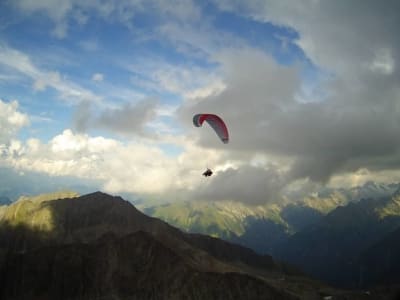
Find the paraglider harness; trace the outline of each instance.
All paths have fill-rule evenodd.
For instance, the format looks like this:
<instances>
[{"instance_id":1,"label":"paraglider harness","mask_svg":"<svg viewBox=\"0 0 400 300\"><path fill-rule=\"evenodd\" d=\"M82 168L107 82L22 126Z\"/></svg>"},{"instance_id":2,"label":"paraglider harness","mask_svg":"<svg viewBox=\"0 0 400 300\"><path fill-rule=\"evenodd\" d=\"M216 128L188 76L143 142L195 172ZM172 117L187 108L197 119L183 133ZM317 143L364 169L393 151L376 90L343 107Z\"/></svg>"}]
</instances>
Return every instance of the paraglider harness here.
<instances>
[{"instance_id":1,"label":"paraglider harness","mask_svg":"<svg viewBox=\"0 0 400 300\"><path fill-rule=\"evenodd\" d=\"M212 175L213 173L208 167L207 169L202 175L206 177L208 177Z\"/></svg>"}]
</instances>

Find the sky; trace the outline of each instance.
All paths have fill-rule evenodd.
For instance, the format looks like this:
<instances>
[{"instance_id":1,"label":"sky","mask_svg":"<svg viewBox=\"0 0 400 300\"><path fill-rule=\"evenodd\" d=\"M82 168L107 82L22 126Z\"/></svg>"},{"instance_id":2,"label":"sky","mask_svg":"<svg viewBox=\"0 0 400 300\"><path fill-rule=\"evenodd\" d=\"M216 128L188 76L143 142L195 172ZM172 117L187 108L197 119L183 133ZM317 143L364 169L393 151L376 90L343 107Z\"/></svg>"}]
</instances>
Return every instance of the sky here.
<instances>
[{"instance_id":1,"label":"sky","mask_svg":"<svg viewBox=\"0 0 400 300\"><path fill-rule=\"evenodd\" d=\"M400 35L400 5L399 1L257 0L162 1L158 0L63 0L3 0L0 6L0 174L17 185L28 184L36 176L44 187L63 178L113 194L130 194L142 199L195 200L230 200L256 204L280 200L286 193L296 191L300 195L326 187L354 187L369 181L387 183L400 182ZM230 134L230 143L223 144L208 125L193 127L192 116L198 113L215 113L225 120ZM209 166L215 174L207 178L200 175Z\"/></svg>"}]
</instances>

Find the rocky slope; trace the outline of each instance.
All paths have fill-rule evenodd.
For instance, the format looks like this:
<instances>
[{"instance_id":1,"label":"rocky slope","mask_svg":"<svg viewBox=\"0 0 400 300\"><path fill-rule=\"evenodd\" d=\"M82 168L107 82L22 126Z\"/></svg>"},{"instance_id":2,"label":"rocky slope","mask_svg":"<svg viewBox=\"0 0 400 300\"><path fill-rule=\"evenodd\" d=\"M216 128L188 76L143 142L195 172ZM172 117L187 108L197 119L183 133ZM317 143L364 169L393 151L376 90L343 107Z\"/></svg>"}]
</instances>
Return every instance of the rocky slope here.
<instances>
[{"instance_id":1,"label":"rocky slope","mask_svg":"<svg viewBox=\"0 0 400 300\"><path fill-rule=\"evenodd\" d=\"M244 274L234 273L206 272L201 271L187 263L184 258L155 239L149 233L139 231L119 238L113 234L109 234L92 243L74 243L66 245L48 246L24 253L9 254L3 266L0 287L2 299L17 299L21 297L27 299L295 299L295 298L267 284L261 280Z\"/></svg>"},{"instance_id":2,"label":"rocky slope","mask_svg":"<svg viewBox=\"0 0 400 300\"><path fill-rule=\"evenodd\" d=\"M205 235L185 233L155 218L148 217L136 209L133 205L119 197L114 197L98 192L84 196L61 199L53 199L56 195L22 199L5 208L0 216L0 299L9 299L182 299L320 299L324 297L335 299L370 299L370 294L387 300L393 292L375 291L368 295L363 292L338 290L304 277L299 271L276 261L267 255L260 256L250 249Z\"/></svg>"},{"instance_id":3,"label":"rocky slope","mask_svg":"<svg viewBox=\"0 0 400 300\"><path fill-rule=\"evenodd\" d=\"M41 197L36 199L25 198L9 206L0 219L0 283L1 299L238 299L242 298L261 299L298 299L292 292L280 290L258 275L257 270L263 270L269 274L278 274L282 276L289 273L269 257L258 256L251 250L204 236L190 236L161 221L144 215L128 202L118 197L114 197L101 193L95 193L80 197L52 200Z\"/></svg>"}]
</instances>

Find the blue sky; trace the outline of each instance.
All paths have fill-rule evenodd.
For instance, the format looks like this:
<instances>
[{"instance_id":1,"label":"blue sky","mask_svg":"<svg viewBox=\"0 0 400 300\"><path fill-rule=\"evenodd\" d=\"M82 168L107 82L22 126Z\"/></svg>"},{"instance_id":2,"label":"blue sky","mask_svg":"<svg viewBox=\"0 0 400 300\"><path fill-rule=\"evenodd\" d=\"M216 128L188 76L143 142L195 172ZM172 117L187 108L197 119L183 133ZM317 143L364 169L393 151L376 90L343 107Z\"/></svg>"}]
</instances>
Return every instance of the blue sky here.
<instances>
[{"instance_id":1,"label":"blue sky","mask_svg":"<svg viewBox=\"0 0 400 300\"><path fill-rule=\"evenodd\" d=\"M19 0L0 2L0 133L1 167L20 174L39 174L50 179L65 176L79 180L96 179L96 188L112 193L130 193L146 197L166 197L194 199L213 197L223 200L260 202L277 200L294 186L308 191L326 186L354 186L368 181L393 182L399 180L400 146L396 139L400 130L398 73L399 40L395 29L399 22L397 3L389 1L381 6L373 1L288 1L228 1L220 0L132 1ZM218 141L210 128L192 128L192 115L200 112L216 112L227 122L231 135L231 144L224 145ZM200 175L206 166L212 167L216 174L206 182Z\"/></svg>"}]
</instances>

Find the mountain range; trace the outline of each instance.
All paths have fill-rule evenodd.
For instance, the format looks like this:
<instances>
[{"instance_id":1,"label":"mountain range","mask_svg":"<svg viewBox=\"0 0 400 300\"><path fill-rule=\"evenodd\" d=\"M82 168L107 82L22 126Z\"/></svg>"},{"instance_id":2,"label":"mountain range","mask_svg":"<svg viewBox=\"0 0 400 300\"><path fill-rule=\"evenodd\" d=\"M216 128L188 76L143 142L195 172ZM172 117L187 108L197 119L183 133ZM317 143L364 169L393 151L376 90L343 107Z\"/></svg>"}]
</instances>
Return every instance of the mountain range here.
<instances>
[{"instance_id":1,"label":"mountain range","mask_svg":"<svg viewBox=\"0 0 400 300\"><path fill-rule=\"evenodd\" d=\"M370 252L370 259L374 256L381 256L378 252L371 253L370 248L379 243L394 231L400 227L400 197L393 196L373 199L365 199L337 208L313 224L294 234L276 248L275 252L277 257L300 266L304 270L315 277L336 285L344 287L363 287L368 284L363 278L363 265L359 263L364 252ZM368 285L380 283L369 280ZM369 269L368 274L372 274L373 270Z\"/></svg>"},{"instance_id":2,"label":"mountain range","mask_svg":"<svg viewBox=\"0 0 400 300\"><path fill-rule=\"evenodd\" d=\"M335 288L306 276L302 270L265 254L261 255L250 249L218 238L196 233L186 233L158 219L145 215L124 199L98 192L81 196L73 192L62 192L22 198L12 204L0 206L0 299L7 299L294 299L379 299L394 299L398 290L394 267L398 262L396 254L389 257L387 253L382 258L390 261L387 269L380 270L384 273L379 279L389 276L390 287L384 279L381 283L385 286L371 289L367 292L360 290L346 290ZM369 272L380 262L370 258L371 253L366 250L357 262L369 276L364 276L366 284L377 281ZM392 231L393 237L388 236L382 245L375 243L376 251L387 251L385 245L390 245L391 252L397 250L396 237L399 233ZM399 198L381 205L377 215L387 217L400 202ZM319 218L318 223L328 216L337 214L333 208L325 217ZM372 209L374 201L367 201ZM302 227L306 230L316 225ZM361 205L364 201L352 205Z\"/></svg>"},{"instance_id":3,"label":"mountain range","mask_svg":"<svg viewBox=\"0 0 400 300\"><path fill-rule=\"evenodd\" d=\"M333 289L304 277L300 271L285 264L275 261L271 256L259 255L247 248L205 235L185 233L160 220L146 216L127 201L100 192L79 196L73 193L55 194L21 198L12 204L0 207L0 299L319 299L321 294L334 293L342 295L347 293Z\"/></svg>"},{"instance_id":4,"label":"mountain range","mask_svg":"<svg viewBox=\"0 0 400 300\"><path fill-rule=\"evenodd\" d=\"M313 277L339 287L361 288L373 286L377 284L389 284L399 282L393 279L399 277L400 272L393 266L400 256L396 252L398 245L396 237L400 235L396 230L400 228L400 201L398 184L385 185L369 182L363 186L350 189L327 190L295 202L268 203L262 206L252 206L241 203L225 202L195 202L174 203L144 208L145 212L165 220L189 232L199 232L216 236L251 248L259 253L268 254L297 266ZM386 270L381 269L382 257L386 257Z\"/></svg>"}]
</instances>

